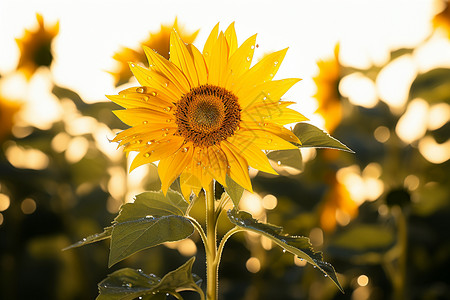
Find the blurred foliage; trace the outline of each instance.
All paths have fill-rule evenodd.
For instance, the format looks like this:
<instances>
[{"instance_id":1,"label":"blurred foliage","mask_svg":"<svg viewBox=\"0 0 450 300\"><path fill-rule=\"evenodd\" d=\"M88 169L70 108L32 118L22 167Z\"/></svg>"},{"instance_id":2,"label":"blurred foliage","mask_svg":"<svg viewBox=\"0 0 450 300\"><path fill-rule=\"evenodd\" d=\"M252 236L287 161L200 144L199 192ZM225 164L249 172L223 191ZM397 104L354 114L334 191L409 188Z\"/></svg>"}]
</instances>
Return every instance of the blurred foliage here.
<instances>
[{"instance_id":1,"label":"blurred foliage","mask_svg":"<svg viewBox=\"0 0 450 300\"><path fill-rule=\"evenodd\" d=\"M314 248L324 252L326 261L332 262L345 293L341 294L332 283L296 258L258 237L242 233L228 241L220 270L220 299L446 299L450 293L450 277L447 270L450 263L450 204L449 159L439 163L431 163L419 149L420 139L431 136L439 145L449 140L449 121L438 128L428 129L421 138L407 145L397 134L396 127L408 104L419 97L431 105L450 103L450 69L437 68L417 74L411 86L407 102L400 114L381 101L371 108L354 105L338 91L341 78L357 72L371 79L376 79L380 71L397 58L414 53L414 48L393 50L386 65L357 69L339 64L337 46L333 65L333 79L317 82L318 95L333 95L333 99L319 106L325 119L338 112L328 130L357 154L326 150L312 151L313 159L305 158L301 165L292 161L292 155L303 156L298 151L288 155L281 152L269 155L285 176L274 177L259 172L253 180L254 190L263 198L272 194L277 200L275 207L263 209L258 218L268 223L282 224L285 232L310 237ZM142 268L145 274L167 274L186 262L186 258L178 254L182 249L175 246L160 246L145 250L107 269L109 240L70 251L60 250L88 235L99 232L110 224L128 194L126 182L121 194L114 193L116 171L121 170L126 181L126 161L124 157L117 159L99 148L95 125L86 133L77 134L70 131L68 123L63 119L55 121L50 128L43 130L22 122L14 124L15 118L10 118L21 106L8 107L9 100L0 98L0 299L94 299L98 294L97 284L111 273L125 267ZM63 104L71 103L78 118L89 117L110 128L123 129L123 125L110 112L117 107L111 102L85 103L76 92L52 83L52 94ZM15 152L32 149L39 150L48 161L42 168L32 168L12 163L11 149ZM67 145L77 137L87 141L86 153L76 161L69 157ZM197 244L197 260L192 271L202 277L205 273L203 249L198 235L192 235L191 239ZM25 70L19 62L18 71L32 77L37 67L49 67L50 62L28 55L35 67ZM153 190L160 188L155 170L151 165L142 189ZM373 197L356 197L354 191L369 192L371 185L362 185L366 182L375 182L381 187ZM261 264L258 273L252 275L245 266L250 257L256 257ZM448 11L448 2L434 25L441 26ZM198 299L198 295L192 292L184 292L185 299ZM47 52L57 31L53 28L53 38L43 44ZM235 203L239 201L241 190L231 197ZM369 279L367 285L359 280L363 274ZM0 80L5 80L9 74L2 74ZM219 234L225 232L226 228L219 228Z\"/></svg>"}]
</instances>

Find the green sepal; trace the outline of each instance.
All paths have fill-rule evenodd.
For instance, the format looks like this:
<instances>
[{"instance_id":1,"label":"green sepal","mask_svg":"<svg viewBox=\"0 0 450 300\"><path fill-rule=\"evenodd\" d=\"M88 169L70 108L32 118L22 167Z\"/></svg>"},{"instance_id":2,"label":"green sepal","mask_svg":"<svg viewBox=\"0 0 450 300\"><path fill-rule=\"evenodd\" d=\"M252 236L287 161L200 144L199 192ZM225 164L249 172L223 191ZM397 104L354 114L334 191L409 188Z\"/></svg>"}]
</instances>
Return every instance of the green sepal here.
<instances>
[{"instance_id":1,"label":"green sepal","mask_svg":"<svg viewBox=\"0 0 450 300\"><path fill-rule=\"evenodd\" d=\"M240 200L242 197L244 190L244 188L233 180L227 175L226 178L226 182L227 186L225 187L224 188L225 192L229 195L234 205L234 207L238 207Z\"/></svg>"},{"instance_id":2,"label":"green sepal","mask_svg":"<svg viewBox=\"0 0 450 300\"><path fill-rule=\"evenodd\" d=\"M302 144L298 147L305 148L311 147L316 148L329 148L333 149L346 151L351 153L355 153L352 150L338 140L331 136L327 133L311 124L307 123L297 123L292 132L298 137Z\"/></svg>"},{"instance_id":3,"label":"green sepal","mask_svg":"<svg viewBox=\"0 0 450 300\"><path fill-rule=\"evenodd\" d=\"M198 292L202 300L204 299L204 294L200 287L202 280L199 276L192 274L192 266L196 258L192 256L186 263L175 270L166 274L162 279L153 274L148 275L143 273L142 270L136 270L128 268L121 269L108 275L108 277L98 284L99 292L99 296L95 299L100 300L131 300L136 298L153 300L166 299L166 294L178 295L179 292L188 290Z\"/></svg>"},{"instance_id":4,"label":"green sepal","mask_svg":"<svg viewBox=\"0 0 450 300\"><path fill-rule=\"evenodd\" d=\"M343 289L338 280L335 270L331 264L323 261L322 252L315 252L312 248L310 241L307 237L299 236L291 236L283 233L283 228L278 226L266 223L262 223L252 217L252 215L244 211L230 210L227 213L231 222L237 226L246 230L260 234L268 238L287 251L305 260L323 272L325 276L331 279L343 293Z\"/></svg>"}]
</instances>

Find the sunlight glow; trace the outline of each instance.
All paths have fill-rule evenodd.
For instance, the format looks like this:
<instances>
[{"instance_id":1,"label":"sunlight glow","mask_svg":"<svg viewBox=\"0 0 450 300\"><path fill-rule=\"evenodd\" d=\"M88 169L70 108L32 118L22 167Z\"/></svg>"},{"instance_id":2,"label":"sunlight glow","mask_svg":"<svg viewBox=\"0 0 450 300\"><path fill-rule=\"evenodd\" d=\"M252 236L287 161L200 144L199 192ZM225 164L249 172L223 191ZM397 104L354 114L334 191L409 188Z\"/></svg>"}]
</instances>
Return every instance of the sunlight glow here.
<instances>
[{"instance_id":1,"label":"sunlight glow","mask_svg":"<svg viewBox=\"0 0 450 300\"><path fill-rule=\"evenodd\" d=\"M67 149L65 153L65 156L68 162L73 164L79 161L84 157L87 152L89 147L89 143L87 139L85 137L80 136L73 138L69 143Z\"/></svg>"},{"instance_id":2,"label":"sunlight glow","mask_svg":"<svg viewBox=\"0 0 450 300\"><path fill-rule=\"evenodd\" d=\"M259 259L255 257L252 257L247 260L246 265L247 270L252 273L256 273L260 271L261 267L261 264Z\"/></svg>"},{"instance_id":3,"label":"sunlight glow","mask_svg":"<svg viewBox=\"0 0 450 300\"><path fill-rule=\"evenodd\" d=\"M310 241L313 247L317 247L322 245L323 243L323 232L321 228L317 227L316 227L311 230L309 235Z\"/></svg>"},{"instance_id":4,"label":"sunlight glow","mask_svg":"<svg viewBox=\"0 0 450 300\"><path fill-rule=\"evenodd\" d=\"M417 98L411 101L408 106L406 111L400 118L396 126L395 130L400 139L407 144L409 144L423 137L426 132L427 128L428 119L428 113L429 105L425 100Z\"/></svg>"},{"instance_id":5,"label":"sunlight glow","mask_svg":"<svg viewBox=\"0 0 450 300\"><path fill-rule=\"evenodd\" d=\"M21 204L21 209L24 214L31 214L35 212L37 206L35 201L34 200L30 198L27 198L23 200Z\"/></svg>"},{"instance_id":6,"label":"sunlight glow","mask_svg":"<svg viewBox=\"0 0 450 300\"><path fill-rule=\"evenodd\" d=\"M366 286L369 282L369 280L368 276L364 275L360 275L357 279L357 281L358 285L362 286Z\"/></svg>"},{"instance_id":7,"label":"sunlight glow","mask_svg":"<svg viewBox=\"0 0 450 300\"><path fill-rule=\"evenodd\" d=\"M8 209L10 205L10 200L9 196L8 196L4 194L0 193L0 211L4 211Z\"/></svg>"},{"instance_id":8,"label":"sunlight glow","mask_svg":"<svg viewBox=\"0 0 450 300\"><path fill-rule=\"evenodd\" d=\"M260 196L259 195L255 193L251 193L245 190L239 205L242 210L250 212L254 217L260 216L264 213L264 209L262 204L261 201L262 200Z\"/></svg>"},{"instance_id":9,"label":"sunlight glow","mask_svg":"<svg viewBox=\"0 0 450 300\"><path fill-rule=\"evenodd\" d=\"M276 208L277 204L277 198L273 195L269 194L265 196L264 196L262 200L262 205L265 209L270 210L272 210Z\"/></svg>"},{"instance_id":10,"label":"sunlight glow","mask_svg":"<svg viewBox=\"0 0 450 300\"><path fill-rule=\"evenodd\" d=\"M427 136L419 141L419 150L422 155L430 162L436 164L440 164L445 162L450 159L450 139L445 142L439 145L432 136Z\"/></svg>"},{"instance_id":11,"label":"sunlight glow","mask_svg":"<svg viewBox=\"0 0 450 300\"><path fill-rule=\"evenodd\" d=\"M22 147L13 144L6 149L5 153L8 160L14 167L18 168L40 170L44 169L48 166L49 160L46 154L39 150L35 149L26 149Z\"/></svg>"},{"instance_id":12,"label":"sunlight glow","mask_svg":"<svg viewBox=\"0 0 450 300\"><path fill-rule=\"evenodd\" d=\"M394 113L399 113L407 100L410 86L417 73L417 69L411 56L405 55L394 60L381 70L376 80L376 84L380 98L390 106Z\"/></svg>"},{"instance_id":13,"label":"sunlight glow","mask_svg":"<svg viewBox=\"0 0 450 300\"><path fill-rule=\"evenodd\" d=\"M339 85L339 89L342 95L349 98L349 100L352 104L361 106L367 108L371 108L375 106L378 102L378 98L376 89L375 84L372 80L368 78L361 73L354 73L344 77L341 81Z\"/></svg>"},{"instance_id":14,"label":"sunlight glow","mask_svg":"<svg viewBox=\"0 0 450 300\"><path fill-rule=\"evenodd\" d=\"M440 128L446 124L450 119L450 105L446 103L437 103L439 104L432 105L429 110L428 119L428 130L435 130Z\"/></svg>"},{"instance_id":15,"label":"sunlight glow","mask_svg":"<svg viewBox=\"0 0 450 300\"><path fill-rule=\"evenodd\" d=\"M390 136L390 131L388 127L382 126L380 126L376 128L374 132L374 136L377 141L381 143L384 143L389 140Z\"/></svg>"}]
</instances>

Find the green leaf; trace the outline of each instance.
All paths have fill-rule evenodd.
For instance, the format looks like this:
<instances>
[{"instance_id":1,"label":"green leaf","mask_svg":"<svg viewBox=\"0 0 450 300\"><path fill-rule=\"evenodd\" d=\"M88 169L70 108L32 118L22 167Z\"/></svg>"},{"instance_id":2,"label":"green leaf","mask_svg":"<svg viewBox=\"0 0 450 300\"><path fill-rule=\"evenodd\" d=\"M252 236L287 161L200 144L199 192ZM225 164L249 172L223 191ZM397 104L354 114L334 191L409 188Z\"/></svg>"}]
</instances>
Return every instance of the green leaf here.
<instances>
[{"instance_id":1,"label":"green leaf","mask_svg":"<svg viewBox=\"0 0 450 300\"><path fill-rule=\"evenodd\" d=\"M290 167L299 170L303 170L303 162L301 152L297 149L290 149L286 150L282 150L272 151L266 156L270 159L278 163L279 164L277 165Z\"/></svg>"},{"instance_id":2,"label":"green leaf","mask_svg":"<svg viewBox=\"0 0 450 300\"><path fill-rule=\"evenodd\" d=\"M348 152L355 153L345 145L322 130L310 124L306 123L298 123L294 128L293 132L300 140L302 144L300 147L305 148L309 147L320 148L328 148L346 151Z\"/></svg>"},{"instance_id":3,"label":"green leaf","mask_svg":"<svg viewBox=\"0 0 450 300\"><path fill-rule=\"evenodd\" d=\"M188 205L184 200L183 196L179 193L171 190L169 190L165 196L162 191L153 191L141 193L135 197L135 201L132 203L128 203L122 206L121 210L118 217L114 221L118 223L136 219L143 218L147 216L166 216L173 215L184 216L186 212Z\"/></svg>"},{"instance_id":4,"label":"green leaf","mask_svg":"<svg viewBox=\"0 0 450 300\"><path fill-rule=\"evenodd\" d=\"M141 250L156 246L162 243L181 240L187 238L194 232L194 228L190 221L185 217L173 215L158 217L151 216L141 217L133 218L133 213L127 212L131 220L120 223L117 223L113 228L111 239L109 262L110 267L116 263L124 259Z\"/></svg>"},{"instance_id":5,"label":"green leaf","mask_svg":"<svg viewBox=\"0 0 450 300\"><path fill-rule=\"evenodd\" d=\"M421 98L426 100L430 103L442 103L440 102L450 103L450 69L442 68L437 68L422 74L419 74L413 82L410 89L409 98L411 100L417 98Z\"/></svg>"},{"instance_id":6,"label":"green leaf","mask_svg":"<svg viewBox=\"0 0 450 300\"><path fill-rule=\"evenodd\" d=\"M193 257L179 268L166 274L162 279L152 274L148 275L143 273L142 270L136 270L128 268L121 269L111 274L104 280L98 284L99 290L99 295L96 300L131 300L140 297L143 299L150 299L155 300L162 299L166 299L166 293L178 295L178 292L188 290L197 291L200 295L201 299L204 299L204 294L200 287L202 280L196 275L192 273L192 267L195 257Z\"/></svg>"},{"instance_id":7,"label":"green leaf","mask_svg":"<svg viewBox=\"0 0 450 300\"><path fill-rule=\"evenodd\" d=\"M244 191L244 188L238 184L227 175L226 177L226 181L227 187L223 187L226 192L230 197L235 207L238 207L241 198Z\"/></svg>"},{"instance_id":8,"label":"green leaf","mask_svg":"<svg viewBox=\"0 0 450 300\"><path fill-rule=\"evenodd\" d=\"M337 278L336 273L332 265L323 261L322 252L315 252L312 248L308 238L300 236L291 236L283 233L283 228L275 225L265 223L261 223L252 218L251 214L243 211L229 210L228 213L228 217L233 224L246 230L260 234L270 239L275 243L287 251L305 260L320 270L335 283L338 288L343 292L343 290Z\"/></svg>"},{"instance_id":9,"label":"green leaf","mask_svg":"<svg viewBox=\"0 0 450 300\"><path fill-rule=\"evenodd\" d=\"M100 241L111 237L111 235L113 227L109 226L111 227L106 227L102 233L95 234L82 239L82 240L67 247L63 249L63 251L83 246L87 244L88 244Z\"/></svg>"}]
</instances>

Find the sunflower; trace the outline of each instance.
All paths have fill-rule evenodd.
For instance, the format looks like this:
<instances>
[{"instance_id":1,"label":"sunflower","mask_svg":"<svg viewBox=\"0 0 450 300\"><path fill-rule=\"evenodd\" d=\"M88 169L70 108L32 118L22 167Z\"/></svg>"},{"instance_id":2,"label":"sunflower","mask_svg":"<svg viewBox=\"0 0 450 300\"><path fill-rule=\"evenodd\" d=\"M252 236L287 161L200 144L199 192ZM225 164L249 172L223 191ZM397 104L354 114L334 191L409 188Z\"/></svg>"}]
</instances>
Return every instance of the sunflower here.
<instances>
[{"instance_id":1,"label":"sunflower","mask_svg":"<svg viewBox=\"0 0 450 300\"><path fill-rule=\"evenodd\" d=\"M331 134L339 124L342 118L342 106L338 89L341 74L340 73L341 67L339 61L339 44L336 44L334 51L334 57L328 60L317 62L319 73L314 79L317 88L317 92L314 96L318 102L318 108L316 112L324 118L326 130Z\"/></svg>"},{"instance_id":2,"label":"sunflower","mask_svg":"<svg viewBox=\"0 0 450 300\"><path fill-rule=\"evenodd\" d=\"M340 183L336 178L335 172L334 174L329 174L326 178L326 180L329 185L329 190L325 194L323 198L323 203L319 211L320 215L320 224L324 231L328 232L332 232L336 228L337 222L337 214L339 213L350 220L355 218L358 214L358 206L351 197L350 193L344 184Z\"/></svg>"},{"instance_id":3,"label":"sunflower","mask_svg":"<svg viewBox=\"0 0 450 300\"><path fill-rule=\"evenodd\" d=\"M25 30L25 34L21 39L15 39L21 53L17 69L20 71L29 79L40 66L49 67L53 60L53 55L51 49L51 45L53 40L59 32L59 22L46 29L44 26L44 20L41 14L36 14L36 18L38 22L38 29L35 31Z\"/></svg>"},{"instance_id":4,"label":"sunflower","mask_svg":"<svg viewBox=\"0 0 450 300\"><path fill-rule=\"evenodd\" d=\"M434 16L433 20L432 21L434 28L441 28L446 32L449 39L450 39L450 5L449 1L443 1L444 3L444 8L441 12Z\"/></svg>"},{"instance_id":5,"label":"sunflower","mask_svg":"<svg viewBox=\"0 0 450 300\"><path fill-rule=\"evenodd\" d=\"M131 163L130 171L141 165L159 161L158 171L162 184L162 189L165 193L173 181L179 176L183 195L188 195L193 191L197 194L203 188L208 189L213 178L226 187L226 175L246 189L252 191L248 170L249 166L264 172L276 174L263 150L296 149L300 142L298 138L282 125L307 120L303 115L286 107L294 102L281 101L280 97L301 79L296 78L277 80L272 80L285 56L287 49L275 52L267 56L250 68L254 52L256 35L249 37L239 48L233 22L224 32L219 32L219 23L214 27L206 42L202 53L192 44L185 44L175 30L170 33L170 62L148 47L143 47L149 63L149 69L130 62L131 70L141 86L127 89L107 98L127 109L114 112L124 123L132 127L117 134L113 141L124 147L124 152L135 151L139 152Z\"/></svg>"},{"instance_id":6,"label":"sunflower","mask_svg":"<svg viewBox=\"0 0 450 300\"><path fill-rule=\"evenodd\" d=\"M12 129L14 125L14 118L16 114L20 109L22 105L20 102L15 101L11 101L0 95L0 144L10 136Z\"/></svg>"},{"instance_id":7,"label":"sunflower","mask_svg":"<svg viewBox=\"0 0 450 300\"><path fill-rule=\"evenodd\" d=\"M192 43L195 39L199 31L198 30L192 33L187 33L181 25L180 27L176 18L173 24L168 26L162 25L159 31L154 33L150 33L149 37L142 44L154 50L167 59L169 59L169 40L172 29L177 31L182 39L187 43ZM135 50L124 46L120 51L114 54L113 59L115 59L118 63L117 67L115 71L110 72L114 77L116 86L127 82L133 76L127 63L130 61L143 63L146 59L143 49Z\"/></svg>"}]
</instances>

